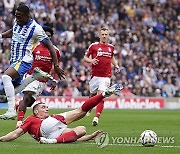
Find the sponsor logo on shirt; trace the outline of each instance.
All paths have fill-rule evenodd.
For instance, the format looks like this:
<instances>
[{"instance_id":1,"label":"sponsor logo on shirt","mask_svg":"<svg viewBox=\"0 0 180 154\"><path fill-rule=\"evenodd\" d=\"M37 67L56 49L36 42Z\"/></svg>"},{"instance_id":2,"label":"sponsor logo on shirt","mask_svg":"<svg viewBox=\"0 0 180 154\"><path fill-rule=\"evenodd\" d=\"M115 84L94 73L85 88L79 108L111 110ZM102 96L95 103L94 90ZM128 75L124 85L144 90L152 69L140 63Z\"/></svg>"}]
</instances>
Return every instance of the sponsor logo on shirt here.
<instances>
[{"instance_id":1,"label":"sponsor logo on shirt","mask_svg":"<svg viewBox=\"0 0 180 154\"><path fill-rule=\"evenodd\" d=\"M50 57L38 55L35 55L35 60L50 61L53 59Z\"/></svg>"},{"instance_id":2,"label":"sponsor logo on shirt","mask_svg":"<svg viewBox=\"0 0 180 154\"><path fill-rule=\"evenodd\" d=\"M40 53L39 49L36 53L36 54L40 54Z\"/></svg>"},{"instance_id":3,"label":"sponsor logo on shirt","mask_svg":"<svg viewBox=\"0 0 180 154\"><path fill-rule=\"evenodd\" d=\"M108 57L112 57L111 54L111 49L109 48L108 47L109 51L109 52L104 51L100 48L98 48L97 54L98 58L100 56Z\"/></svg>"}]
</instances>

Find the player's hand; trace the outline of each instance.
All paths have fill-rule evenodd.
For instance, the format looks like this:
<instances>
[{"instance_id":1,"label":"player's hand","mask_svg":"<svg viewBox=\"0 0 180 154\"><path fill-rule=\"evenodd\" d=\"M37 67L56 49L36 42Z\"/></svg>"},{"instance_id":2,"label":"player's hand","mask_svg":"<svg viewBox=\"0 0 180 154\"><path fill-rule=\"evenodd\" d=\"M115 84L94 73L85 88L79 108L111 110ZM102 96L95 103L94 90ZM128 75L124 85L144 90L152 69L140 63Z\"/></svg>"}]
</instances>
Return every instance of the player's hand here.
<instances>
[{"instance_id":1,"label":"player's hand","mask_svg":"<svg viewBox=\"0 0 180 154\"><path fill-rule=\"evenodd\" d=\"M61 81L61 79L65 79L66 74L63 69L61 69L58 65L54 65L54 69L60 79Z\"/></svg>"},{"instance_id":2,"label":"player's hand","mask_svg":"<svg viewBox=\"0 0 180 154\"><path fill-rule=\"evenodd\" d=\"M115 69L115 73L118 74L121 70L119 66L116 66Z\"/></svg>"},{"instance_id":3,"label":"player's hand","mask_svg":"<svg viewBox=\"0 0 180 154\"><path fill-rule=\"evenodd\" d=\"M92 139L94 139L99 136L101 136L104 132L102 130L98 130L94 132L91 134Z\"/></svg>"},{"instance_id":4,"label":"player's hand","mask_svg":"<svg viewBox=\"0 0 180 154\"><path fill-rule=\"evenodd\" d=\"M56 86L57 83L56 80L52 80L51 85L51 86L50 90L54 90Z\"/></svg>"},{"instance_id":5,"label":"player's hand","mask_svg":"<svg viewBox=\"0 0 180 154\"><path fill-rule=\"evenodd\" d=\"M20 127L21 126L23 122L21 121L17 121L16 128L16 129Z\"/></svg>"},{"instance_id":6,"label":"player's hand","mask_svg":"<svg viewBox=\"0 0 180 154\"><path fill-rule=\"evenodd\" d=\"M95 58L94 59L93 58L91 62L93 65L97 65L99 61L99 60Z\"/></svg>"}]
</instances>

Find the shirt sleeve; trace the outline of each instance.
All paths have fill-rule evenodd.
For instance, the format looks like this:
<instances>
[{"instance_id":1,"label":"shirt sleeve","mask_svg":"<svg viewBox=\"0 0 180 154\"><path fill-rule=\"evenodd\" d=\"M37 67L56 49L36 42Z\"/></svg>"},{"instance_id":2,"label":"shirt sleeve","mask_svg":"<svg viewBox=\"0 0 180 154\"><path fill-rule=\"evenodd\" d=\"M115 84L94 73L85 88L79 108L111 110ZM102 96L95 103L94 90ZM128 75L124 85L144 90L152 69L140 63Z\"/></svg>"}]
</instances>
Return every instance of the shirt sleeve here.
<instances>
[{"instance_id":1,"label":"shirt sleeve","mask_svg":"<svg viewBox=\"0 0 180 154\"><path fill-rule=\"evenodd\" d=\"M92 51L93 46L91 45L90 44L89 48L88 48L86 53L85 54L88 58L91 54L92 56L93 49Z\"/></svg>"},{"instance_id":2,"label":"shirt sleeve","mask_svg":"<svg viewBox=\"0 0 180 154\"><path fill-rule=\"evenodd\" d=\"M34 36L35 34L35 37L40 41L38 42L43 42L49 39L42 27L39 25L35 28Z\"/></svg>"},{"instance_id":3,"label":"shirt sleeve","mask_svg":"<svg viewBox=\"0 0 180 154\"><path fill-rule=\"evenodd\" d=\"M30 121L31 117L28 117L23 123L23 125L19 127L23 129L24 133L26 133L29 129L31 125L31 119Z\"/></svg>"}]
</instances>

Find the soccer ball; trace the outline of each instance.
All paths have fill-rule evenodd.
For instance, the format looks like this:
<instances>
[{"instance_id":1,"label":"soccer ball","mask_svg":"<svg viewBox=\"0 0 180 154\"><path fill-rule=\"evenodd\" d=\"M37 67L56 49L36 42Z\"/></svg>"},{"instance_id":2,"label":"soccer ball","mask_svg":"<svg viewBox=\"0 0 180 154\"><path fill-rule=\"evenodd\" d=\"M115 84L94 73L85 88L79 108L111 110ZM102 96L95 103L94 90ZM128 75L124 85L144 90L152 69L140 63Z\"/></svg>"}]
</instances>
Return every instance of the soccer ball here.
<instances>
[{"instance_id":1,"label":"soccer ball","mask_svg":"<svg viewBox=\"0 0 180 154\"><path fill-rule=\"evenodd\" d=\"M150 130L145 130L140 136L140 140L143 146L148 147L152 147L156 144L158 139L157 135L154 131Z\"/></svg>"}]
</instances>

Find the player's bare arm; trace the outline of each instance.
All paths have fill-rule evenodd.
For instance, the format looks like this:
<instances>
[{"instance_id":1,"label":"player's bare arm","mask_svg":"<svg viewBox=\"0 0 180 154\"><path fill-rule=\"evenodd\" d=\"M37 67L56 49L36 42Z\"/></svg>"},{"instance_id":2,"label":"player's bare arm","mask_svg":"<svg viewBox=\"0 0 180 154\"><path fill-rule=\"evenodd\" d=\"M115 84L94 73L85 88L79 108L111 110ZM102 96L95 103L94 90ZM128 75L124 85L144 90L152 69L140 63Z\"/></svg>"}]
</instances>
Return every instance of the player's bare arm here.
<instances>
[{"instance_id":1,"label":"player's bare arm","mask_svg":"<svg viewBox=\"0 0 180 154\"><path fill-rule=\"evenodd\" d=\"M5 32L1 34L0 35L0 39L1 37L4 38L11 38L13 33L13 31L14 30L10 29Z\"/></svg>"},{"instance_id":2,"label":"player's bare arm","mask_svg":"<svg viewBox=\"0 0 180 154\"><path fill-rule=\"evenodd\" d=\"M80 142L85 141L93 140L94 139L98 136L102 135L103 133L103 131L99 130L96 131L89 135L85 135L78 139L76 140Z\"/></svg>"},{"instance_id":3,"label":"player's bare arm","mask_svg":"<svg viewBox=\"0 0 180 154\"><path fill-rule=\"evenodd\" d=\"M115 68L115 72L118 73L120 72L120 67L119 67L117 62L114 56L113 55L111 62L114 66Z\"/></svg>"},{"instance_id":4,"label":"player's bare arm","mask_svg":"<svg viewBox=\"0 0 180 154\"><path fill-rule=\"evenodd\" d=\"M99 61L96 57L92 59L88 57L85 55L83 59L84 62L91 63L94 65L98 64Z\"/></svg>"},{"instance_id":5,"label":"player's bare arm","mask_svg":"<svg viewBox=\"0 0 180 154\"><path fill-rule=\"evenodd\" d=\"M47 40L43 42L43 45L49 49L52 59L54 65L54 69L56 73L57 73L59 78L61 79L65 79L65 75L66 75L64 71L64 70L59 67L57 57L56 52L50 40Z\"/></svg>"},{"instance_id":6,"label":"player's bare arm","mask_svg":"<svg viewBox=\"0 0 180 154\"><path fill-rule=\"evenodd\" d=\"M19 128L11 132L4 136L0 137L0 142L7 142L15 139L19 137L24 134L23 129L21 128Z\"/></svg>"}]
</instances>

